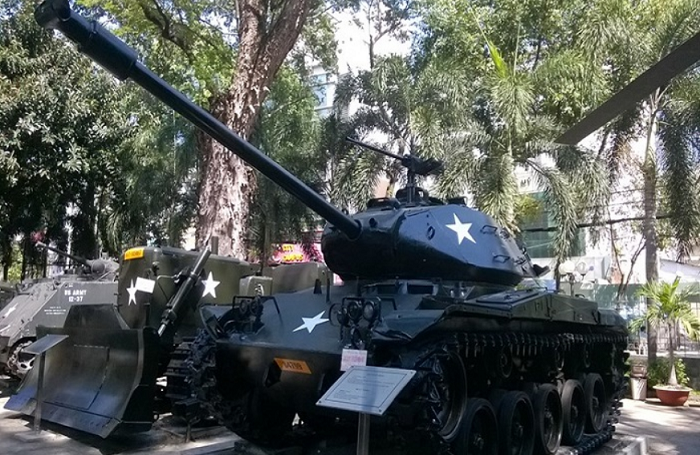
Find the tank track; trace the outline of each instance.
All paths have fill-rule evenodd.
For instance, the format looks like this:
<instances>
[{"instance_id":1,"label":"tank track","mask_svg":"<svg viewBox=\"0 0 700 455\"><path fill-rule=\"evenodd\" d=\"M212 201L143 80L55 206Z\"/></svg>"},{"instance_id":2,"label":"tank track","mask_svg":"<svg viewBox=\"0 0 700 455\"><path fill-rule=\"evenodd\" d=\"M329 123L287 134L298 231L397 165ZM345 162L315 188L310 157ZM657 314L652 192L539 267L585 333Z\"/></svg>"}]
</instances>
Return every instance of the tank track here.
<instances>
[{"instance_id":1,"label":"tank track","mask_svg":"<svg viewBox=\"0 0 700 455\"><path fill-rule=\"evenodd\" d=\"M532 360L545 358L545 363L555 362L559 366L556 355L579 357L580 351L598 354L609 351L610 359L590 358L591 363L578 369L578 373L595 370L602 376L606 386L613 390L606 390L608 400L605 427L597 433L584 435L581 442L572 447L561 445L560 453L571 455L583 455L592 453L612 438L627 387L627 374L626 357L627 335L619 333L577 333L535 334L523 332L485 333L453 333L440 334L438 339L420 342L420 350L414 342L404 345L400 349L403 360L398 366L395 361L386 361L383 366L411 368L418 371L414 381L428 381L435 378L435 370L428 360L447 355L457 355L467 368L467 384L477 373L468 371L471 368L492 365L492 360L506 348L513 356ZM191 351L184 364L187 369L187 382L193 395L201 401L209 414L230 429L247 436L251 430L242 402L232 402L221 395L216 385L215 344L206 331L201 331L191 345ZM435 448L434 453L455 454L451 443L446 443L435 425L435 414L429 405L435 405L435 397L419 393L405 397L420 409L427 409L426 414L416 420L411 432L428 436L420 439ZM567 368L557 368L553 371L544 370L542 381L534 381L536 375L523 379L510 378L503 381L497 368L488 370L487 388L470 387L469 398L486 397L488 390L498 387L520 391L524 383L531 382L554 384L568 378L561 372ZM391 351L396 355L397 345L389 344L376 346L376 352ZM400 436L391 443L398 443L408 448L413 444Z\"/></svg>"},{"instance_id":2,"label":"tank track","mask_svg":"<svg viewBox=\"0 0 700 455\"><path fill-rule=\"evenodd\" d=\"M165 396L173 403L190 398L190 389L186 381L188 373L187 367L185 363L189 356L191 351L191 345L194 340L192 337L188 337L178 344L172 353L165 372L165 376L167 381Z\"/></svg>"},{"instance_id":3,"label":"tank track","mask_svg":"<svg viewBox=\"0 0 700 455\"><path fill-rule=\"evenodd\" d=\"M386 366L409 368L417 371L414 381L436 381L436 359L453 357L463 362L466 370L467 399L480 398L490 399L489 393L498 388L516 391L526 391L528 383L561 385L567 379L579 379L588 372L600 374L606 387L607 411L605 427L597 433L585 435L581 442L572 447L561 445L565 453L579 455L590 453L612 438L628 384L626 359L627 335L619 333L578 333L536 334L524 332L484 332L480 333L458 333L436 335L434 339L423 342L418 355L412 358L407 354L419 348L413 342L401 350L400 357L405 358L400 363L388 362ZM439 435L439 424L434 417L440 404L428 393L431 389L426 387L417 395L408 396L408 401L421 403L418 408L427 409L426 413L418 418L419 428L429 434L437 452L447 454L453 453L449 443ZM523 372L517 372L512 364L506 378L500 371L509 367L499 366L497 361L504 350L510 353L511 358L520 358ZM579 365L567 366L564 362L580 357L585 351L589 354L588 365L583 357ZM384 348L389 352L393 348L389 345ZM601 358L604 353L610 354L608 358ZM528 369L523 366L529 362Z\"/></svg>"}]
</instances>

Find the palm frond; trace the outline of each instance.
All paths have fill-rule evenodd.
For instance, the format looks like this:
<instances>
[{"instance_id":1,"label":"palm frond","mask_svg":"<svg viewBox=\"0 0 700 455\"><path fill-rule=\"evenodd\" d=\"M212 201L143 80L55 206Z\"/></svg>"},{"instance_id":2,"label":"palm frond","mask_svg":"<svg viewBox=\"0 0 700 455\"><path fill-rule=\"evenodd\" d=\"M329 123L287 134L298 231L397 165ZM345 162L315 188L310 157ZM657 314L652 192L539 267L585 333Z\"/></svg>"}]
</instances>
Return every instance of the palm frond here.
<instances>
[{"instance_id":1,"label":"palm frond","mask_svg":"<svg viewBox=\"0 0 700 455\"><path fill-rule=\"evenodd\" d=\"M556 168L546 167L533 160L528 160L527 164L535 171L540 187L544 188L544 192L546 204L558 228L554 240L554 252L558 260L562 261L569 256L575 238L578 231L577 225L576 202L575 190L565 175Z\"/></svg>"},{"instance_id":2,"label":"palm frond","mask_svg":"<svg viewBox=\"0 0 700 455\"><path fill-rule=\"evenodd\" d=\"M475 204L479 209L494 218L494 220L512 232L517 232L517 227L515 223L515 207L518 194L518 189L514 171L514 162L511 155L507 153L490 153L479 158L477 171L478 175L475 187Z\"/></svg>"}]
</instances>

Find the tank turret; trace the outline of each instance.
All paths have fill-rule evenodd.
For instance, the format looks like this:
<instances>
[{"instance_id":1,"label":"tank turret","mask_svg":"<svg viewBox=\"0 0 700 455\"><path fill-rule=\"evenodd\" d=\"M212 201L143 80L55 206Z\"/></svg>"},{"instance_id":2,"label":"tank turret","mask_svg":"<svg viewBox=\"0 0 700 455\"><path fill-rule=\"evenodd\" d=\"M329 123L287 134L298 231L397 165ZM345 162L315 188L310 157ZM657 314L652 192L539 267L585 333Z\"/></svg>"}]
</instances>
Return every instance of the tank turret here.
<instances>
[{"instance_id":1,"label":"tank turret","mask_svg":"<svg viewBox=\"0 0 700 455\"><path fill-rule=\"evenodd\" d=\"M348 137L348 141L398 160L407 169L407 186L397 192L396 198L381 198L370 200L367 209L352 216L361 226L361 235L354 240L331 224L326 226L322 239L322 250L328 266L343 278L404 279L441 279L501 285L516 285L524 278L539 276L547 270L532 263L524 248L518 246L513 236L486 214L468 207L463 202L451 201L447 203L429 196L428 192L416 186L416 176L434 175L443 165L437 160L425 160L409 155L402 157L376 148Z\"/></svg>"},{"instance_id":2,"label":"tank turret","mask_svg":"<svg viewBox=\"0 0 700 455\"><path fill-rule=\"evenodd\" d=\"M48 250L71 260L75 263L83 266L84 268L83 272L90 275L103 275L107 274L115 276L119 268L119 264L114 261L101 259L93 260L89 260L85 258L71 254L43 243L44 242L37 242L36 247Z\"/></svg>"}]
</instances>

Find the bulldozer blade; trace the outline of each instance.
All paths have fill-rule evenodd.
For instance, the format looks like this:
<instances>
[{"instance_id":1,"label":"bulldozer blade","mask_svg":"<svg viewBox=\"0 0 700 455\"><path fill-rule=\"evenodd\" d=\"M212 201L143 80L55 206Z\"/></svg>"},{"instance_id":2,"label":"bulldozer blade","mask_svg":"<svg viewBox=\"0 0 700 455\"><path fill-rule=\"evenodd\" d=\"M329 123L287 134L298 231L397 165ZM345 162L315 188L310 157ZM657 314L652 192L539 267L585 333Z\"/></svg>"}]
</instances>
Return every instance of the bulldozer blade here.
<instances>
[{"instance_id":1,"label":"bulldozer blade","mask_svg":"<svg viewBox=\"0 0 700 455\"><path fill-rule=\"evenodd\" d=\"M42 393L41 419L107 438L110 434L149 431L153 422L153 412L159 347L157 333L152 329L129 329L112 304L72 306L63 328L38 327L38 335L55 334L69 335L67 339L45 353L45 368ZM34 367L25 378L16 394L10 398L5 408L33 416L37 404L38 372Z\"/></svg>"}]
</instances>

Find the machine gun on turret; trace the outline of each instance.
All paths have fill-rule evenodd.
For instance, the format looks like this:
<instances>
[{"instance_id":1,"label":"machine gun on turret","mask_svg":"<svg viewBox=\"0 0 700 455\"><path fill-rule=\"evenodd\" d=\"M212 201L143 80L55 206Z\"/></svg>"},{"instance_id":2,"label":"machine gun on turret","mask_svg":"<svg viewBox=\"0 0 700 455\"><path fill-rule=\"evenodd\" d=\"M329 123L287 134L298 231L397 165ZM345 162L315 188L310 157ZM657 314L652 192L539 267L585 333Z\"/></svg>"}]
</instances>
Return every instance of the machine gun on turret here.
<instances>
[{"instance_id":1,"label":"machine gun on turret","mask_svg":"<svg viewBox=\"0 0 700 455\"><path fill-rule=\"evenodd\" d=\"M408 205L421 204L431 204L428 192L424 189L417 187L416 176L438 175L443 170L443 162L431 158L423 159L411 154L407 154L403 156L397 155L386 151L369 144L359 141L350 137L346 137L346 141L353 144L397 160L401 165L407 169L407 182L406 187L398 191L396 196L397 200ZM431 203L442 204L439 200L433 199Z\"/></svg>"}]
</instances>

